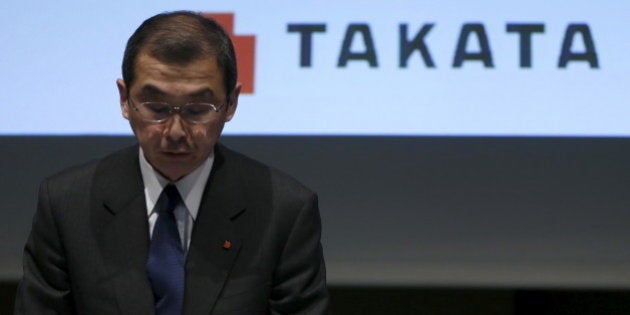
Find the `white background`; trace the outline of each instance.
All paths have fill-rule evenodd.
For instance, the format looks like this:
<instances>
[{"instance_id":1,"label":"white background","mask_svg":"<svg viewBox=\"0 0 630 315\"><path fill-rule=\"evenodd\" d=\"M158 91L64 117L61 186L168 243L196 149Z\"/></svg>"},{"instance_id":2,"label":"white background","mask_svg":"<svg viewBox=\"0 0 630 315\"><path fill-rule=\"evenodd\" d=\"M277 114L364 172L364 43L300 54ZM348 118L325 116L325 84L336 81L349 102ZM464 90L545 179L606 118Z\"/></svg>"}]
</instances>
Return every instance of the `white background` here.
<instances>
[{"instance_id":1,"label":"white background","mask_svg":"<svg viewBox=\"0 0 630 315\"><path fill-rule=\"evenodd\" d=\"M235 12L235 34L256 36L255 94L241 96L237 117L224 129L226 134L375 135L605 136L630 136L630 94L626 76L630 67L630 31L626 23L630 6L626 1L477 1L470 3L463 1L180 1L58 1L9 0L0 2L0 134L18 135L23 134L130 134L129 125L120 115L115 80L121 76L120 66L126 40L143 20L159 12L182 9L206 12ZM486 28L495 68L484 68L481 62L467 62L459 69L451 67L461 26L466 23L482 23ZM586 62L571 62L565 70L557 67L565 30L570 23L586 23L590 27L599 61L599 69L591 69ZM379 67L370 68L366 61L350 61L345 69L336 66L346 28L351 23L369 23L376 48ZM427 69L417 52L413 53L407 68L398 67L398 28L401 23L408 24L410 38L426 23L436 24L425 39L437 68ZM519 36L506 31L506 23L544 23L546 32L532 36L532 69L519 68ZM289 23L325 23L328 31L313 35L312 67L299 67L299 34L286 32ZM577 35L573 51L583 49L581 37ZM353 42L353 50L362 51L362 41ZM471 52L476 49L476 39L467 46Z\"/></svg>"}]
</instances>

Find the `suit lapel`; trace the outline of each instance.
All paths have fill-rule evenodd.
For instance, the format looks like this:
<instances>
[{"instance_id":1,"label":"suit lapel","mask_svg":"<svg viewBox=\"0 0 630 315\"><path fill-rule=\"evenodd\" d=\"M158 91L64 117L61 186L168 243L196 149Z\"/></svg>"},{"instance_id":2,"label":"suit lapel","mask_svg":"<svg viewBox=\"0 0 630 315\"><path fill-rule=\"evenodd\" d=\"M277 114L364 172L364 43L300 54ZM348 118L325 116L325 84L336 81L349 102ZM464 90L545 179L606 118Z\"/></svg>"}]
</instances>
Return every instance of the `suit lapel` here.
<instances>
[{"instance_id":1,"label":"suit lapel","mask_svg":"<svg viewBox=\"0 0 630 315\"><path fill-rule=\"evenodd\" d=\"M122 314L154 314L154 302L151 287L146 274L146 262L150 243L144 189L138 159L138 147L135 146L107 158L100 163L96 171L92 191L93 226L97 234L97 238L107 274L111 276L118 303ZM186 264L186 280L184 310L184 314L210 314L224 286L241 247L241 239L233 227L233 219L244 211L243 187L238 168L230 163L230 159L225 157L225 149L218 145L215 149L215 159L212 171L204 192L198 215L193 228L192 237Z\"/></svg>"},{"instance_id":2,"label":"suit lapel","mask_svg":"<svg viewBox=\"0 0 630 315\"><path fill-rule=\"evenodd\" d=\"M240 250L241 242L240 236L236 234L232 220L244 210L244 202L242 196L240 174L237 169L231 166L229 159L226 159L222 148L218 145L215 149L215 159L212 171L204 192L198 215L194 225L186 266L186 282L184 308L184 314L190 315L197 314L210 314L225 284L227 278Z\"/></svg>"},{"instance_id":3,"label":"suit lapel","mask_svg":"<svg viewBox=\"0 0 630 315\"><path fill-rule=\"evenodd\" d=\"M138 152L138 147L134 146L110 157L102 161L95 174L93 190L94 228L98 231L97 237L107 272L111 277L121 313L126 314L153 314L153 295L146 273L146 264L149 242L148 224L145 199L143 192L144 188L139 167Z\"/></svg>"}]
</instances>

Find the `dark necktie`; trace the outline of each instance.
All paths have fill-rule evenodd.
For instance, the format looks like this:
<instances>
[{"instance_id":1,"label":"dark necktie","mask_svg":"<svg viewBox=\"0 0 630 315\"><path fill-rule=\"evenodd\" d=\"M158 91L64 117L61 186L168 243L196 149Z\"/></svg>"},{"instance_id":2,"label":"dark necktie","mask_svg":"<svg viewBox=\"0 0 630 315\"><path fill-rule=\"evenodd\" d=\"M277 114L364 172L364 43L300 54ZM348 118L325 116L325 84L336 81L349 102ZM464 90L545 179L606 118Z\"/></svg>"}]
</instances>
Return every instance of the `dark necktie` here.
<instances>
[{"instance_id":1,"label":"dark necktie","mask_svg":"<svg viewBox=\"0 0 630 315\"><path fill-rule=\"evenodd\" d=\"M181 199L176 187L170 183L164 189L159 198L155 209L159 215L153 229L147 264L147 268L148 276L152 286L155 302L156 315L178 315L182 314L182 309L184 293L185 271L184 267L185 259L176 222L173 211Z\"/></svg>"}]
</instances>

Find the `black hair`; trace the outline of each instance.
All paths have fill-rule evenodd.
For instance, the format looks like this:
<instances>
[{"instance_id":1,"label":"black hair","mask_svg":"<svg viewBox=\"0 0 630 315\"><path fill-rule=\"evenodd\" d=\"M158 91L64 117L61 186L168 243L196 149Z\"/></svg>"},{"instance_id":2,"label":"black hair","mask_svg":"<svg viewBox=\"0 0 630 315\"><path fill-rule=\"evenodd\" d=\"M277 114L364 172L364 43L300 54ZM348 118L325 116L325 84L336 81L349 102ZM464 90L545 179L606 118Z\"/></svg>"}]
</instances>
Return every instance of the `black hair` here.
<instances>
[{"instance_id":1,"label":"black hair","mask_svg":"<svg viewBox=\"0 0 630 315\"><path fill-rule=\"evenodd\" d=\"M223 71L223 82L227 96L234 90L237 80L237 67L234 47L227 32L215 20L190 11L175 11L156 15L143 22L128 40L124 54L122 66L123 79L129 90L135 78L135 64L139 53L147 53L151 56L163 62L183 65L210 56L216 56L219 68Z\"/></svg>"}]
</instances>

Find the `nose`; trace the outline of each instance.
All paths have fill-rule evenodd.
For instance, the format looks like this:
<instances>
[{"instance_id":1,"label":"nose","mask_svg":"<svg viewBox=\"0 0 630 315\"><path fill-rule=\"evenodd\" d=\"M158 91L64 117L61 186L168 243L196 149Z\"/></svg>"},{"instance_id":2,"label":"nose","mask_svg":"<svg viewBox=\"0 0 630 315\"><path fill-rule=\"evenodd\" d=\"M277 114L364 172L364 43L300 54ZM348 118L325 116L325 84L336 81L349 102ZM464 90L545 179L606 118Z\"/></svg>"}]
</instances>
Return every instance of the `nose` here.
<instances>
[{"instance_id":1,"label":"nose","mask_svg":"<svg viewBox=\"0 0 630 315\"><path fill-rule=\"evenodd\" d=\"M186 129L183 120L179 114L175 113L168 120L166 128L166 134L167 138L171 141L176 142L180 141L186 137Z\"/></svg>"}]
</instances>

